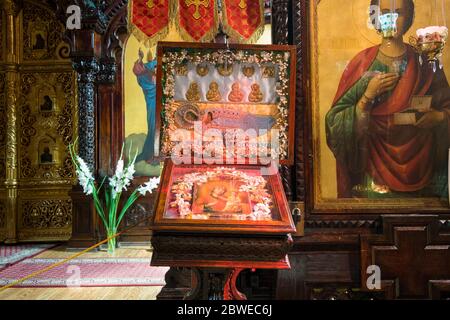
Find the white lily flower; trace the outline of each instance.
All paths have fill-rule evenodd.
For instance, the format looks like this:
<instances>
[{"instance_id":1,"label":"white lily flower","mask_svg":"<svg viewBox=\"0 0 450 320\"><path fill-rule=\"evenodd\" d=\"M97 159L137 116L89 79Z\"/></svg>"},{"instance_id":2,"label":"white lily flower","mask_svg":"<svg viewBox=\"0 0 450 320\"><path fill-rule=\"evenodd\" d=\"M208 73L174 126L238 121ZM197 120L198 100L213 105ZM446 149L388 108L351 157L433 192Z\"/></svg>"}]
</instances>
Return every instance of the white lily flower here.
<instances>
[{"instance_id":1,"label":"white lily flower","mask_svg":"<svg viewBox=\"0 0 450 320\"><path fill-rule=\"evenodd\" d=\"M135 172L134 163L131 164L126 168L125 173L124 175L126 179L131 181L132 179L133 181L133 177Z\"/></svg>"},{"instance_id":2,"label":"white lily flower","mask_svg":"<svg viewBox=\"0 0 450 320\"><path fill-rule=\"evenodd\" d=\"M77 170L77 174L79 182L83 189L83 192L87 195L88 195L92 194L93 190L93 184L92 186L93 179L92 179L84 174L81 170Z\"/></svg>"},{"instance_id":3,"label":"white lily flower","mask_svg":"<svg viewBox=\"0 0 450 320\"><path fill-rule=\"evenodd\" d=\"M85 194L88 195L92 194L93 190L93 183L94 179L86 163L81 157L77 156L76 155L76 160L78 164L78 168L76 171L80 185L81 185Z\"/></svg>"},{"instance_id":4,"label":"white lily flower","mask_svg":"<svg viewBox=\"0 0 450 320\"><path fill-rule=\"evenodd\" d=\"M152 193L153 190L157 187L160 182L160 177L156 177L158 178L150 178L148 182L138 188L138 192L143 196L145 196L147 192Z\"/></svg>"},{"instance_id":5,"label":"white lily flower","mask_svg":"<svg viewBox=\"0 0 450 320\"><path fill-rule=\"evenodd\" d=\"M117 163L116 168L115 176L118 177L122 177L123 175L124 162L121 158Z\"/></svg>"},{"instance_id":6,"label":"white lily flower","mask_svg":"<svg viewBox=\"0 0 450 320\"><path fill-rule=\"evenodd\" d=\"M133 179L133 176L135 172L134 165L134 163L132 163L125 169L122 180L123 188L125 191L127 186L128 187Z\"/></svg>"},{"instance_id":7,"label":"white lily flower","mask_svg":"<svg viewBox=\"0 0 450 320\"><path fill-rule=\"evenodd\" d=\"M135 174L134 161L128 166L124 169L124 162L121 158L117 164L115 173L113 177L109 178L109 185L113 188L112 193L112 197L115 199L117 195L123 191L126 191L128 187L133 179L134 172Z\"/></svg>"},{"instance_id":8,"label":"white lily flower","mask_svg":"<svg viewBox=\"0 0 450 320\"><path fill-rule=\"evenodd\" d=\"M89 168L86 163L81 157L77 156L76 157L76 161L78 162L79 168L79 169L83 174L84 175L89 178L93 178L92 173L91 173Z\"/></svg>"},{"instance_id":9,"label":"white lily flower","mask_svg":"<svg viewBox=\"0 0 450 320\"><path fill-rule=\"evenodd\" d=\"M120 183L120 179L119 181L116 176L114 176L109 178L109 184L112 188L112 198L114 199L118 196L116 195L122 191L122 184Z\"/></svg>"}]
</instances>

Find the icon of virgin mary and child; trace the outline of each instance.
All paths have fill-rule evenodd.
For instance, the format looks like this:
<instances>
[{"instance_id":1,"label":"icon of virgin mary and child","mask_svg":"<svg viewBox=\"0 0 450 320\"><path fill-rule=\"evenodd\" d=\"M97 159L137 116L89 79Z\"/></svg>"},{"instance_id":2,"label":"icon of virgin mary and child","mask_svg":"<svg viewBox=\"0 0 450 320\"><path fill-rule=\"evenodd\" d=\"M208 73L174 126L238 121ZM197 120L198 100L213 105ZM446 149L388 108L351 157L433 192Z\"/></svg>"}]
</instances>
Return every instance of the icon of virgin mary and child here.
<instances>
[{"instance_id":1,"label":"icon of virgin mary and child","mask_svg":"<svg viewBox=\"0 0 450 320\"><path fill-rule=\"evenodd\" d=\"M196 185L195 187L195 195L192 207L193 213L201 214L206 213L233 214L251 214L251 209L249 199L249 195L245 192L239 192L239 185L235 185L231 182L218 182L214 181L200 186Z\"/></svg>"}]
</instances>

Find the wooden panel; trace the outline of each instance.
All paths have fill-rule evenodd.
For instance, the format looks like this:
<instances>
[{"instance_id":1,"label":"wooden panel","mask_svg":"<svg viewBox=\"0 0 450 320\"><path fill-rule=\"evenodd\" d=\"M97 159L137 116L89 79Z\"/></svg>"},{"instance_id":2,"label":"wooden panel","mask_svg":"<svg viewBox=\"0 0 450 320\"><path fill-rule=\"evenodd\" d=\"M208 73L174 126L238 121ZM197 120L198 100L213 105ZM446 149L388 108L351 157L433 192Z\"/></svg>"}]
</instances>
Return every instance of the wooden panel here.
<instances>
[{"instance_id":1,"label":"wooden panel","mask_svg":"<svg viewBox=\"0 0 450 320\"><path fill-rule=\"evenodd\" d=\"M357 288L359 281L359 257L357 252L347 251L328 252L314 251L312 252L297 252L289 254L291 266L291 270L283 271L278 272L277 294L276 295L277 299L310 299L311 288L327 285L341 286L347 286L351 288Z\"/></svg>"},{"instance_id":2,"label":"wooden panel","mask_svg":"<svg viewBox=\"0 0 450 320\"><path fill-rule=\"evenodd\" d=\"M438 221L436 216L425 216L416 215L412 216L389 216L384 217L383 235L369 235L361 237L361 269L362 287L366 289L366 280L368 276L366 272L368 266L375 265L381 269L381 280L386 281L384 290L393 291L395 298L430 298L433 290L430 291L430 286L434 286L435 296L437 291L443 290L439 281L450 281L450 237L440 233Z\"/></svg>"},{"instance_id":3,"label":"wooden panel","mask_svg":"<svg viewBox=\"0 0 450 320\"><path fill-rule=\"evenodd\" d=\"M94 205L91 197L85 196L80 187L77 187L69 193L73 203L72 231L72 236L68 244L72 248L85 248L94 245L97 241L97 235L96 233L97 229L96 225L98 220L96 215L88 213L94 213Z\"/></svg>"},{"instance_id":4,"label":"wooden panel","mask_svg":"<svg viewBox=\"0 0 450 320\"><path fill-rule=\"evenodd\" d=\"M37 190L31 189L19 189L18 200L17 232L19 241L62 241L67 240L71 237L72 223L72 202L68 195L69 188L65 188L51 189L49 188Z\"/></svg>"}]
</instances>

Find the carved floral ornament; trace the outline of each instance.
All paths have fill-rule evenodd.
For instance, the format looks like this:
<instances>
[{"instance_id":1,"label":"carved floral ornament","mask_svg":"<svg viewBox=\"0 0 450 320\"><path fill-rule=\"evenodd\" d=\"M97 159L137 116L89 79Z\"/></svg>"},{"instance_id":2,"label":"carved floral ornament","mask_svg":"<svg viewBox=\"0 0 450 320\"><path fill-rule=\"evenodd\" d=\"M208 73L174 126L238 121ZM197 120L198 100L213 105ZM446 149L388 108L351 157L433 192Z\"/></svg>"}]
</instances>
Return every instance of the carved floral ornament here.
<instances>
[{"instance_id":1,"label":"carved floral ornament","mask_svg":"<svg viewBox=\"0 0 450 320\"><path fill-rule=\"evenodd\" d=\"M21 3L18 2L20 1L10 0L4 0L3 6L5 10L5 12L9 15L17 16L21 8Z\"/></svg>"},{"instance_id":2,"label":"carved floral ornament","mask_svg":"<svg viewBox=\"0 0 450 320\"><path fill-rule=\"evenodd\" d=\"M47 8L45 8L37 4L27 2L24 6L23 13L23 59L28 61L37 60L68 60L70 51L68 43L65 42L64 37L64 25L60 23L54 13Z\"/></svg>"},{"instance_id":3,"label":"carved floral ornament","mask_svg":"<svg viewBox=\"0 0 450 320\"><path fill-rule=\"evenodd\" d=\"M32 228L36 229L45 228L61 228L70 226L72 219L72 207L71 200L43 200L33 201L29 200L24 202L24 214L22 218L22 225L27 228Z\"/></svg>"},{"instance_id":4,"label":"carved floral ornament","mask_svg":"<svg viewBox=\"0 0 450 320\"><path fill-rule=\"evenodd\" d=\"M72 142L76 121L76 105L74 99L74 75L70 72L53 73L23 73L21 77L20 86L23 97L19 102L18 117L20 124L20 141L19 176L28 180L28 183L43 184L67 184L73 178L74 174L67 149L67 145Z\"/></svg>"}]
</instances>

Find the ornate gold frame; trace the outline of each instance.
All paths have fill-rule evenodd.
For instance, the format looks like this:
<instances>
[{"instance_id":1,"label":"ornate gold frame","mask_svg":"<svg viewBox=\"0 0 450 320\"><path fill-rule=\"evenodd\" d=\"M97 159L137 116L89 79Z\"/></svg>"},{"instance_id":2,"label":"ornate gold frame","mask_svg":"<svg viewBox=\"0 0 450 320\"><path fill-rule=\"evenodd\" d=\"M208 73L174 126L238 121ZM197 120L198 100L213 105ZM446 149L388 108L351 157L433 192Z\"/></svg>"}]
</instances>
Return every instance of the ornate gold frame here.
<instances>
[{"instance_id":1,"label":"ornate gold frame","mask_svg":"<svg viewBox=\"0 0 450 320\"><path fill-rule=\"evenodd\" d=\"M223 75L219 69L222 63L218 63L223 55L229 55L229 65L239 63L245 65L253 61L263 67L269 63L277 66L279 74L279 86L275 88L280 99L276 102L277 110L277 116L276 123L280 131L280 149L279 153L280 163L292 165L294 161L294 137L295 103L293 98L295 90L295 51L292 46L274 45L239 45L235 44L228 46L217 44L183 43L171 42L160 42L157 51L158 60L157 81L158 85L157 90L157 114L163 114L162 119L158 121L156 126L159 131L160 151L162 155L170 155L174 144L170 139L168 132L174 127L174 112L176 108L174 103L175 91L175 74L179 65L188 61L194 63L209 63L217 66L219 74Z\"/></svg>"}]
</instances>

